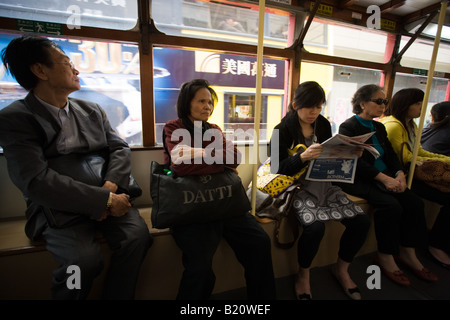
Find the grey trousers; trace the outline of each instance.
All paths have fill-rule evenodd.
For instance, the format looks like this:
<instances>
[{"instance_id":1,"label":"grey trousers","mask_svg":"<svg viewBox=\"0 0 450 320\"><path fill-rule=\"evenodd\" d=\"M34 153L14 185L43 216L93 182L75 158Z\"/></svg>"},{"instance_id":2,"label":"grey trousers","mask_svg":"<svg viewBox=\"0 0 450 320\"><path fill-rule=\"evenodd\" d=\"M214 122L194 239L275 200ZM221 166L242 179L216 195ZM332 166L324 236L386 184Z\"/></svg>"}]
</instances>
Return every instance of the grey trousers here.
<instances>
[{"instance_id":1,"label":"grey trousers","mask_svg":"<svg viewBox=\"0 0 450 320\"><path fill-rule=\"evenodd\" d=\"M131 208L127 214L121 217L109 217L103 221L99 222L86 218L72 225L62 228L46 228L43 234L47 250L52 253L53 257L60 265L54 270L53 275L51 291L53 299L84 299L88 296L94 280L103 269L104 261L100 248L100 244L96 238L97 231L101 232L113 252L104 284L102 299L133 299L138 275L141 264L147 252L153 241L146 224L136 208ZM78 274L68 266L76 266L79 270ZM79 276L79 285L75 287L76 281L75 276Z\"/></svg>"}]
</instances>

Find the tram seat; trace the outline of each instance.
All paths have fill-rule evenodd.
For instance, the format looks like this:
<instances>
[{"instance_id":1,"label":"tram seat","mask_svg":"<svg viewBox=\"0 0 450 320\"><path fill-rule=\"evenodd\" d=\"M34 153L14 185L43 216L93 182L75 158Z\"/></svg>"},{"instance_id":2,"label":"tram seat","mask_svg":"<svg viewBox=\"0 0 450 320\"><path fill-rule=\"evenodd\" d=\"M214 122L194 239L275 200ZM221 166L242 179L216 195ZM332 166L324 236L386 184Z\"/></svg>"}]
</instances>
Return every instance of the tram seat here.
<instances>
[{"instance_id":1,"label":"tram seat","mask_svg":"<svg viewBox=\"0 0 450 320\"><path fill-rule=\"evenodd\" d=\"M16 219L0 222L0 299L50 299L50 284L52 271L57 265L50 253L46 251L44 242L31 242L24 234L25 219ZM151 227L151 207L138 209L146 221L154 238L154 243L147 255L142 266L136 291L136 299L161 300L168 300L175 299L179 282L183 271L181 260L181 252L167 229L159 230ZM223 239L216 252L213 262L213 267L217 277L213 294L240 288L245 286L243 269L235 257L233 251ZM272 239L272 249L275 277L279 278L295 274L297 269L296 245L289 249L281 249L274 246L273 236L275 224L272 220L260 224ZM338 222L332 221L326 224L326 232L317 255L314 260L312 267L327 265L335 262L337 258L339 239L344 227ZM101 275L96 279L89 298L96 299L100 297L102 284L111 252L105 242L101 247L105 258L105 267ZM376 245L374 232L372 223L367 240L358 254L364 254L376 251ZM427 222L431 226L440 207L430 202L426 202ZM370 207L364 199L349 197L361 206L364 211L370 214ZM99 240L103 242L99 234Z\"/></svg>"},{"instance_id":2,"label":"tram seat","mask_svg":"<svg viewBox=\"0 0 450 320\"><path fill-rule=\"evenodd\" d=\"M0 222L0 287L0 299L50 299L50 290L51 272L57 265L50 253L46 250L44 242L34 242L29 240L24 233L25 219L14 219L7 221ZM175 299L178 286L183 270L181 259L181 252L175 243L168 229L159 230L151 227L151 207L138 209L146 221L154 238L154 244L150 249L142 266L136 291L136 299ZM244 270L235 257L233 251L223 239L217 250L213 261L213 265L217 278L213 294L239 288L245 286L244 275ZM296 245L290 249L280 249L273 245L272 249L274 268L276 279L294 274L297 270ZM340 224L331 222L327 228L327 232L318 255L314 261L314 266L324 265L334 262L337 254L335 236L339 236L342 231ZM105 274L104 270L95 283L89 298L96 299L101 296L101 284ZM263 228L272 238L275 224L272 220L261 224ZM106 271L108 259L111 253L105 242L102 246L102 252L105 256ZM364 252L373 250L371 244ZM104 241L99 234L99 241Z\"/></svg>"}]
</instances>

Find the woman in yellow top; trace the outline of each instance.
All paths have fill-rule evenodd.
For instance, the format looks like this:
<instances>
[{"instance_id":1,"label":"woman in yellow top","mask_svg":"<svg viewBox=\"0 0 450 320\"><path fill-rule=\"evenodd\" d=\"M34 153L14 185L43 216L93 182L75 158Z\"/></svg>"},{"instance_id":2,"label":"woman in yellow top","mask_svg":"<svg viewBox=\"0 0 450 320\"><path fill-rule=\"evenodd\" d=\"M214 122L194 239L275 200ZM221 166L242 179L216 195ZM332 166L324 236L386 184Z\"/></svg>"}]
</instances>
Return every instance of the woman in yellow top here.
<instances>
[{"instance_id":1,"label":"woman in yellow top","mask_svg":"<svg viewBox=\"0 0 450 320\"><path fill-rule=\"evenodd\" d=\"M417 126L413 119L420 117L422 104L424 96L424 92L416 88L407 88L399 91L393 96L392 100L380 121L385 125L389 140L396 153L402 162L403 166L407 169L412 159L412 152L416 139ZM429 251L434 260L444 267L450 270L450 194L442 192L437 189L430 186L420 180L414 179L412 185L412 190L420 196L426 199L440 204L442 207L430 233L429 242ZM418 157L416 158L418 163L432 159L450 162L450 157L443 155L426 151L419 145Z\"/></svg>"}]
</instances>

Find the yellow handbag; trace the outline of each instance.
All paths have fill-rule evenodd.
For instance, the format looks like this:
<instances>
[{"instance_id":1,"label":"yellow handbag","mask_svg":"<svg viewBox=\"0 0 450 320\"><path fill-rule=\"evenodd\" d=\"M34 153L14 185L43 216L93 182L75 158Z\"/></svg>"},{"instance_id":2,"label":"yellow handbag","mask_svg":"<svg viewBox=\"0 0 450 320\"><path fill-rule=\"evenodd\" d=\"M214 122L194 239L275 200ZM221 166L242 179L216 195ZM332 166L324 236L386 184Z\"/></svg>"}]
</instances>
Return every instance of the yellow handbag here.
<instances>
[{"instance_id":1,"label":"yellow handbag","mask_svg":"<svg viewBox=\"0 0 450 320\"><path fill-rule=\"evenodd\" d=\"M302 174L306 172L308 166L306 166L299 172L292 176L285 175L281 174L274 174L270 172L270 157L257 169L257 180L256 187L263 192L275 197L282 193L297 180L301 177ZM288 150L289 155L291 156L297 153L298 149L301 147L306 151L306 146L302 144L299 144L293 148Z\"/></svg>"}]
</instances>

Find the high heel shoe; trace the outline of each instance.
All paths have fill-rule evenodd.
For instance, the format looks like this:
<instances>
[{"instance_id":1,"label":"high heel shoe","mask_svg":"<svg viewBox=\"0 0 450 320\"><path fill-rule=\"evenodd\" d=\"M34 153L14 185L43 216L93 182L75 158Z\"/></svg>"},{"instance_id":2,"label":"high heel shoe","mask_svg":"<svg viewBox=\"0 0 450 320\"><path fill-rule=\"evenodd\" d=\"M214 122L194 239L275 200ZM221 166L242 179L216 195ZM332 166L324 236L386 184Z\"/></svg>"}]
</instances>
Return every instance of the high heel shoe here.
<instances>
[{"instance_id":1,"label":"high heel shoe","mask_svg":"<svg viewBox=\"0 0 450 320\"><path fill-rule=\"evenodd\" d=\"M361 293L358 287L352 288L348 288L344 287L340 281L334 268L335 267L331 267L331 272L334 277L338 283L339 283L342 288L347 296L354 300L362 300Z\"/></svg>"},{"instance_id":2,"label":"high heel shoe","mask_svg":"<svg viewBox=\"0 0 450 320\"><path fill-rule=\"evenodd\" d=\"M373 260L373 263L379 266L381 270L385 275L387 277L394 282L400 285L404 286L408 286L410 285L410 281L409 280L406 276L401 270L397 270L393 272L387 271L381 264L377 256L375 256Z\"/></svg>"}]
</instances>

